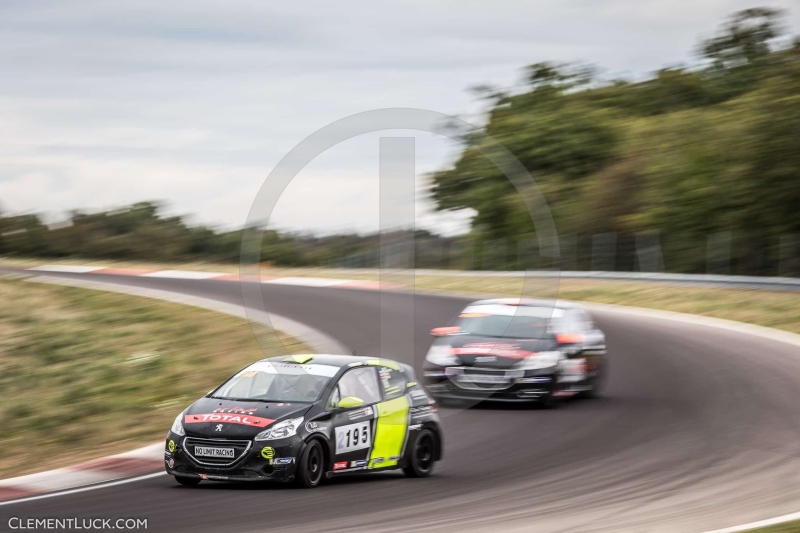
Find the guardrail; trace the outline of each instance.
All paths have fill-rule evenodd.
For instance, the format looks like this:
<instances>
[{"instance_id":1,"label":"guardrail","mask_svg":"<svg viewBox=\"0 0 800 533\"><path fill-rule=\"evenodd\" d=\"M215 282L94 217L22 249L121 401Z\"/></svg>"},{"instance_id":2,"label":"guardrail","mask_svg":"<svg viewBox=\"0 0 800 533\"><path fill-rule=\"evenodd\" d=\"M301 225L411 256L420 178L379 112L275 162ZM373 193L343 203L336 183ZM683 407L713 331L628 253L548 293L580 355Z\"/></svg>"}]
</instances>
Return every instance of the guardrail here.
<instances>
[{"instance_id":1,"label":"guardrail","mask_svg":"<svg viewBox=\"0 0 800 533\"><path fill-rule=\"evenodd\" d=\"M581 271L552 271L540 270L518 271L478 271L417 269L413 272L418 275L461 277L527 277L562 279L585 279L627 281L656 282L679 284L693 284L732 287L767 290L800 290L800 278L743 276L737 276L706 274L687 274L631 272ZM332 269L339 272L379 273L379 269ZM407 273L407 270L397 269L380 269L380 272L391 274Z\"/></svg>"}]
</instances>

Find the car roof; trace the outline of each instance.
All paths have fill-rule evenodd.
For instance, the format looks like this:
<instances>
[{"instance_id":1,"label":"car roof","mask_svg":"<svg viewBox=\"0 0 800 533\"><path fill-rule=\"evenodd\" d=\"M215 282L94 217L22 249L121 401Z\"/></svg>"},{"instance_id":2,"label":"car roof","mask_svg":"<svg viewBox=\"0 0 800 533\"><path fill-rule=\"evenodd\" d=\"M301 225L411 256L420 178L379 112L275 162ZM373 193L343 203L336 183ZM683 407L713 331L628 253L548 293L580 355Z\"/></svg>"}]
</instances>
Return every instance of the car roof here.
<instances>
[{"instance_id":1,"label":"car roof","mask_svg":"<svg viewBox=\"0 0 800 533\"><path fill-rule=\"evenodd\" d=\"M469 304L469 306L486 305L506 305L515 306L538 307L548 307L560 309L578 309L585 310L585 307L576 303L562 300L548 299L516 298L496 298L476 301Z\"/></svg>"},{"instance_id":2,"label":"car roof","mask_svg":"<svg viewBox=\"0 0 800 533\"><path fill-rule=\"evenodd\" d=\"M317 364L341 367L347 367L355 363L369 364L371 362L379 361L394 366L400 365L398 362L390 359L375 357L348 355L320 354L298 354L296 355L284 355L263 359L263 361L274 362L291 362L301 364Z\"/></svg>"}]
</instances>

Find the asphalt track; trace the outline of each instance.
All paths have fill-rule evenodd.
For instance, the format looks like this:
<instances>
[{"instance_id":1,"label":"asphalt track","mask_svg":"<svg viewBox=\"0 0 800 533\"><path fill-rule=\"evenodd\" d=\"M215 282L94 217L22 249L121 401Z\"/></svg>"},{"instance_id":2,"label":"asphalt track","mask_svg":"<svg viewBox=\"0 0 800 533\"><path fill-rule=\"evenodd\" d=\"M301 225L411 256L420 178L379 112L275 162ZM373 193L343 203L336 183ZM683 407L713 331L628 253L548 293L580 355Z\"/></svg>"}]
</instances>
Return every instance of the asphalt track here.
<instances>
[{"instance_id":1,"label":"asphalt track","mask_svg":"<svg viewBox=\"0 0 800 533\"><path fill-rule=\"evenodd\" d=\"M446 440L445 457L432 478L416 480L395 473L373 474L335 480L313 491L280 486L203 484L196 488L180 487L167 475L96 490L0 507L0 528L8 529L8 517L71 517L148 518L148 531L192 532L309 531L572 531L703 531L791 513L800 509L800 356L796 347L745 334L627 314L600 312L594 314L607 335L613 372L601 399L571 402L553 411L518 408L475 408L464 411L442 410ZM378 354L381 320L385 328L408 320L409 305L415 306L413 350L384 336L383 355L419 365L430 343L429 329L446 324L465 302L455 298L343 289L260 285L268 309L328 333L361 354ZM91 279L161 289L241 304L241 288L234 282L91 275ZM98 456L120 452L111 440L98 443ZM405 315L391 316L394 308Z\"/></svg>"}]
</instances>

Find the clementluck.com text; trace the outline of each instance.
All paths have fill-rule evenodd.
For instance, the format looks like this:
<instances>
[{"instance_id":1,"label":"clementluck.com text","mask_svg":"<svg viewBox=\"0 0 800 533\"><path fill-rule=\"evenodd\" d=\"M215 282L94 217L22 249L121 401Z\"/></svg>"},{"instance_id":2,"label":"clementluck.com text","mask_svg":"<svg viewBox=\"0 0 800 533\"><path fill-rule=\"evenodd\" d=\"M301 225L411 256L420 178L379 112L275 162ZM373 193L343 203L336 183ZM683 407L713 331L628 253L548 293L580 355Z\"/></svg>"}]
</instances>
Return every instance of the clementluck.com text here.
<instances>
[{"instance_id":1,"label":"clementluck.com text","mask_svg":"<svg viewBox=\"0 0 800 533\"><path fill-rule=\"evenodd\" d=\"M8 521L8 528L14 530L136 530L148 528L148 520L139 518L27 518L11 517Z\"/></svg>"}]
</instances>

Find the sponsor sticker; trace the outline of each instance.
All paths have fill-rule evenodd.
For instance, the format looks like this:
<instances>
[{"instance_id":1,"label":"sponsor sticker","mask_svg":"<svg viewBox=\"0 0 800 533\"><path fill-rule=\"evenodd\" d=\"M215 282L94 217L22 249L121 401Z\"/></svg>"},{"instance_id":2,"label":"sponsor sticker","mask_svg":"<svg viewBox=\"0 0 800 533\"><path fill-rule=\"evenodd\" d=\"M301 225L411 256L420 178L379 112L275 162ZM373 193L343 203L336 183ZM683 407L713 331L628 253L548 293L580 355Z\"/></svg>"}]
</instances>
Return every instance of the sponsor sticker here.
<instances>
[{"instance_id":1,"label":"sponsor sticker","mask_svg":"<svg viewBox=\"0 0 800 533\"><path fill-rule=\"evenodd\" d=\"M214 409L213 413L227 413L247 415L253 415L257 410L257 408L243 408L239 407L227 408L222 407Z\"/></svg>"},{"instance_id":2,"label":"sponsor sticker","mask_svg":"<svg viewBox=\"0 0 800 533\"><path fill-rule=\"evenodd\" d=\"M235 457L233 448L228 448L206 447L195 446L194 451L196 456L200 457L221 458L233 458Z\"/></svg>"},{"instance_id":3,"label":"sponsor sticker","mask_svg":"<svg viewBox=\"0 0 800 533\"><path fill-rule=\"evenodd\" d=\"M256 427L265 427L274 422L274 419L271 419L240 414L226 413L210 413L206 414L189 414L185 415L184 424L203 423L225 423L242 425Z\"/></svg>"},{"instance_id":4,"label":"sponsor sticker","mask_svg":"<svg viewBox=\"0 0 800 533\"><path fill-rule=\"evenodd\" d=\"M194 446L194 454L199 457L224 457L227 459L233 459L234 455L233 452L233 448L210 448L207 446Z\"/></svg>"},{"instance_id":5,"label":"sponsor sticker","mask_svg":"<svg viewBox=\"0 0 800 533\"><path fill-rule=\"evenodd\" d=\"M174 467L174 459L171 458L166 461L167 466L171 469Z\"/></svg>"},{"instance_id":6,"label":"sponsor sticker","mask_svg":"<svg viewBox=\"0 0 800 533\"><path fill-rule=\"evenodd\" d=\"M368 406L361 409L356 410L348 413L350 420L355 420L361 418L368 417L372 417L374 412L372 406Z\"/></svg>"},{"instance_id":7,"label":"sponsor sticker","mask_svg":"<svg viewBox=\"0 0 800 533\"><path fill-rule=\"evenodd\" d=\"M397 455L395 456L393 456L389 457L389 461L399 461L401 458L401 456Z\"/></svg>"},{"instance_id":8,"label":"sponsor sticker","mask_svg":"<svg viewBox=\"0 0 800 533\"><path fill-rule=\"evenodd\" d=\"M358 467L362 467L366 466L367 462L366 460L356 460L350 462L350 467L353 468Z\"/></svg>"},{"instance_id":9,"label":"sponsor sticker","mask_svg":"<svg viewBox=\"0 0 800 533\"><path fill-rule=\"evenodd\" d=\"M276 458L273 460L273 464L276 465L284 465L293 464L296 458L292 457L288 457L290 458Z\"/></svg>"},{"instance_id":10,"label":"sponsor sticker","mask_svg":"<svg viewBox=\"0 0 800 533\"><path fill-rule=\"evenodd\" d=\"M345 461L341 462L335 462L333 465L333 469L334 471L339 470L346 469L348 463Z\"/></svg>"},{"instance_id":11,"label":"sponsor sticker","mask_svg":"<svg viewBox=\"0 0 800 533\"><path fill-rule=\"evenodd\" d=\"M272 447L266 446L268 447L264 447L261 451L261 454L262 458L266 459L271 461L274 456L274 450Z\"/></svg>"},{"instance_id":12,"label":"sponsor sticker","mask_svg":"<svg viewBox=\"0 0 800 533\"><path fill-rule=\"evenodd\" d=\"M305 426L307 431L311 433L319 431L324 431L325 427L316 422L312 421L308 421Z\"/></svg>"},{"instance_id":13,"label":"sponsor sticker","mask_svg":"<svg viewBox=\"0 0 800 533\"><path fill-rule=\"evenodd\" d=\"M422 406L412 407L409 410L412 416L422 417L429 416L437 410L431 405Z\"/></svg>"},{"instance_id":14,"label":"sponsor sticker","mask_svg":"<svg viewBox=\"0 0 800 533\"><path fill-rule=\"evenodd\" d=\"M174 452L176 447L175 442L172 440L171 439L168 443L167 448L169 451L170 452Z\"/></svg>"},{"instance_id":15,"label":"sponsor sticker","mask_svg":"<svg viewBox=\"0 0 800 533\"><path fill-rule=\"evenodd\" d=\"M462 347L455 347L451 349L452 355L478 355L509 358L514 359L522 359L534 354L534 352L522 349L520 345L516 344L485 342L467 343Z\"/></svg>"},{"instance_id":16,"label":"sponsor sticker","mask_svg":"<svg viewBox=\"0 0 800 533\"><path fill-rule=\"evenodd\" d=\"M413 424L415 425L411 425L407 428L411 431L417 430L421 429L422 425L420 424Z\"/></svg>"},{"instance_id":17,"label":"sponsor sticker","mask_svg":"<svg viewBox=\"0 0 800 533\"><path fill-rule=\"evenodd\" d=\"M379 457L372 459L372 464L380 464L384 462L384 457Z\"/></svg>"}]
</instances>

